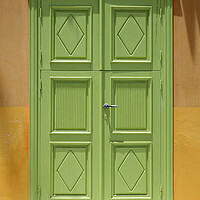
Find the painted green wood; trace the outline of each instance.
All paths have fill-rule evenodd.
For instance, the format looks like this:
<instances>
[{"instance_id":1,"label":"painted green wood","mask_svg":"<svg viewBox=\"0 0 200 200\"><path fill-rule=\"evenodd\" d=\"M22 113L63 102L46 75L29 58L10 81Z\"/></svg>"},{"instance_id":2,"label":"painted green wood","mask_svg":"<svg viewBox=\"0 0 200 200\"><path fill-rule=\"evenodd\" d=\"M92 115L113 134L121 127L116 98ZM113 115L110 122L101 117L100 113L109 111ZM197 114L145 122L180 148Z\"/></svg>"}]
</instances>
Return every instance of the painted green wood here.
<instances>
[{"instance_id":1,"label":"painted green wood","mask_svg":"<svg viewBox=\"0 0 200 200\"><path fill-rule=\"evenodd\" d=\"M125 2L119 1L76 1L72 2L63 0L49 1L44 0L38 3L42 8L41 13L36 1L31 0L30 7L31 44L30 97L30 196L30 200L41 199L93 199L97 200L106 199L172 199L172 78L172 6L172 1L165 0L161 3L157 0L149 2L144 1L129 1ZM100 70L100 69L119 70L123 72L81 71L74 72L70 70ZM118 108L103 109L102 104L106 103L119 104ZM127 70L161 70L153 72L122 71ZM52 70L68 70L70 71L54 71ZM40 75L39 67L43 70ZM37 10L41 17L37 17ZM37 27L40 32L37 36ZM159 192L162 185L163 191ZM118 59L113 60L114 56ZM42 83L40 87L40 78Z\"/></svg>"},{"instance_id":2,"label":"painted green wood","mask_svg":"<svg viewBox=\"0 0 200 200\"><path fill-rule=\"evenodd\" d=\"M162 162L161 160L162 178L163 192L162 197L168 199L173 199L173 142L173 25L172 27L173 21L173 0L167 0L162 2L163 11L162 26L163 24L162 33L164 35L164 39L162 40L163 62L162 60L161 76L163 83L163 89L161 109L161 128L163 135L163 143L160 145L163 147Z\"/></svg>"},{"instance_id":3,"label":"painted green wood","mask_svg":"<svg viewBox=\"0 0 200 200\"><path fill-rule=\"evenodd\" d=\"M90 198L95 199L94 196L98 199L101 191L107 200L111 196L116 199L126 196L129 200L133 197L138 198L152 197L156 199L160 195L157 189L160 184L160 111L160 72L104 72L105 82L105 87L103 90L104 102L116 104L120 107L116 108L103 109L104 121L104 131L100 132L98 127L101 125L100 115L100 111L102 107L100 100L101 91L99 85L101 84L99 74L102 72L46 72L42 72L43 88L41 98L41 106L42 110L41 115L41 138L40 142L42 145L40 155L41 159L40 184L43 191L40 198L44 199L49 196L53 199L59 198L63 199L68 198L78 199L79 198ZM59 123L63 125L62 129L58 130L57 126L54 126L56 115L72 115L71 120L66 117L59 117ZM86 121L93 128L81 131L79 125L81 120ZM124 123L123 128L117 128L117 116L123 117L120 123ZM69 120L75 121L75 127L68 129L66 122ZM100 174L101 169L104 173L104 181L102 189L100 183L101 179ZM104 151L103 161L105 165L102 169L101 160L101 156ZM86 105L85 108L79 107L79 102ZM125 105L130 105L130 112L128 112ZM103 148L101 151L101 139L103 139ZM87 109L87 112L83 111L84 115L81 115L82 110ZM78 110L80 115L76 117ZM89 113L93 116L88 118ZM116 110L121 107L125 109ZM127 127L126 119L129 122ZM66 110L70 110L69 114ZM75 119L73 116L75 112Z\"/></svg>"},{"instance_id":4,"label":"painted green wood","mask_svg":"<svg viewBox=\"0 0 200 200\"><path fill-rule=\"evenodd\" d=\"M69 195L71 196L75 195L84 196L82 195L87 196L91 189L89 189L91 186L91 182L89 181L91 178L91 158L90 143L87 144L87 146L81 146L84 145L80 143L80 145L76 147L76 146L72 147L74 146L67 145L57 146L56 144L52 144L54 162L53 160L53 175L52 175L54 185L52 189L53 190L53 194L55 197L61 195L65 196Z\"/></svg>"},{"instance_id":5,"label":"painted green wood","mask_svg":"<svg viewBox=\"0 0 200 200\"><path fill-rule=\"evenodd\" d=\"M130 78L132 77L126 78L121 77L117 78L111 78L112 84L113 96L113 100L112 104L120 105L118 109L113 109L113 117L112 126L113 132L132 132L145 131L149 132L151 128L150 118L151 114L151 109L150 105L151 97L151 78Z\"/></svg>"},{"instance_id":6,"label":"painted green wood","mask_svg":"<svg viewBox=\"0 0 200 200\"><path fill-rule=\"evenodd\" d=\"M100 181L101 181L100 171L101 161L99 158L101 157L100 144L101 146L100 121L100 85L101 85L99 72L49 72L42 72L43 88L41 98L41 129L40 144L42 144L40 155L41 160L40 183L42 190L41 199L47 199L51 196L51 199L64 199L68 198L77 199L98 199L100 195L101 189Z\"/></svg>"},{"instance_id":7,"label":"painted green wood","mask_svg":"<svg viewBox=\"0 0 200 200\"><path fill-rule=\"evenodd\" d=\"M38 198L38 170L39 172L38 163L38 142L39 130L38 132L39 126L39 121L38 117L39 113L38 96L38 71L39 73L38 59L37 54L38 56L38 0L30 0L29 3L29 21L30 19L29 28L29 33L30 31L29 38L30 49L29 56L29 63L30 67L29 72L29 110L30 110L29 115L29 198L30 200L34 200Z\"/></svg>"},{"instance_id":8,"label":"painted green wood","mask_svg":"<svg viewBox=\"0 0 200 200\"><path fill-rule=\"evenodd\" d=\"M160 166L160 153L161 149L160 144L161 135L160 128L160 89L159 85L160 79L160 72L111 72L105 72L105 89L104 102L105 102L119 106L116 108L103 109L104 117L104 135L103 133L105 150L104 159L104 171L105 181L104 183L105 199L127 199L144 199L149 198L155 200L159 199L159 195L160 195L158 187L161 181L160 176L161 171ZM116 129L116 115L121 117L120 123L123 124L123 129ZM123 95L119 95L121 92L116 85L120 85L123 89Z\"/></svg>"},{"instance_id":9,"label":"painted green wood","mask_svg":"<svg viewBox=\"0 0 200 200\"><path fill-rule=\"evenodd\" d=\"M61 131L63 130L68 131L90 131L91 115L91 78L86 78L72 79L74 78L59 79L53 78L53 90L55 95L53 97L53 124L52 131ZM70 100L70 103L65 103Z\"/></svg>"},{"instance_id":10,"label":"painted green wood","mask_svg":"<svg viewBox=\"0 0 200 200\"><path fill-rule=\"evenodd\" d=\"M133 0L132 1L126 0L123 1L119 0L105 0L105 12L104 16L105 30L104 28L105 36L105 42L104 61L105 59L104 69L109 70L160 70L160 59L159 61L161 41L160 38L161 33L160 10L160 0L141 0L143 1Z\"/></svg>"},{"instance_id":11,"label":"painted green wood","mask_svg":"<svg viewBox=\"0 0 200 200\"><path fill-rule=\"evenodd\" d=\"M95 70L99 69L99 28L98 17L99 1L79 0L73 1L67 0L53 0L49 1L43 0L42 3L42 9L41 44L41 51L42 55L41 64L41 68L45 69L58 70Z\"/></svg>"}]
</instances>

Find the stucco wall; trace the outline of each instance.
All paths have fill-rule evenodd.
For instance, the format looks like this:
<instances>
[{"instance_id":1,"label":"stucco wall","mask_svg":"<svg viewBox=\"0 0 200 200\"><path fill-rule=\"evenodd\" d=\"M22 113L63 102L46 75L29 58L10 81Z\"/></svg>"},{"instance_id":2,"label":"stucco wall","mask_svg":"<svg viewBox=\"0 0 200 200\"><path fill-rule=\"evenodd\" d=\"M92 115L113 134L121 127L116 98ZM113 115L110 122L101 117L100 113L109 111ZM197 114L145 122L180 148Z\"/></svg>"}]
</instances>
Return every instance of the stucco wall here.
<instances>
[{"instance_id":1,"label":"stucco wall","mask_svg":"<svg viewBox=\"0 0 200 200\"><path fill-rule=\"evenodd\" d=\"M175 105L174 114L174 200L195 200L199 199L200 173L199 174L200 164L200 0L174 0L174 107Z\"/></svg>"},{"instance_id":2,"label":"stucco wall","mask_svg":"<svg viewBox=\"0 0 200 200\"><path fill-rule=\"evenodd\" d=\"M29 140L28 131L29 124L28 103L29 95L28 91L29 85L29 68L28 30L29 29L28 24L29 19L28 12L28 0L0 0L0 200L28 200L28 148Z\"/></svg>"},{"instance_id":3,"label":"stucco wall","mask_svg":"<svg viewBox=\"0 0 200 200\"><path fill-rule=\"evenodd\" d=\"M1 15L0 20L0 77L0 199L5 200L28 200L28 104L28 59L28 0L0 0L0 11ZM200 135L199 131L200 125L200 47L200 0L174 0L174 57L174 76L175 80L174 89L175 93L174 102L175 107L174 112L174 199L179 200L198 199L199 185L200 175L199 171L200 161Z\"/></svg>"}]
</instances>

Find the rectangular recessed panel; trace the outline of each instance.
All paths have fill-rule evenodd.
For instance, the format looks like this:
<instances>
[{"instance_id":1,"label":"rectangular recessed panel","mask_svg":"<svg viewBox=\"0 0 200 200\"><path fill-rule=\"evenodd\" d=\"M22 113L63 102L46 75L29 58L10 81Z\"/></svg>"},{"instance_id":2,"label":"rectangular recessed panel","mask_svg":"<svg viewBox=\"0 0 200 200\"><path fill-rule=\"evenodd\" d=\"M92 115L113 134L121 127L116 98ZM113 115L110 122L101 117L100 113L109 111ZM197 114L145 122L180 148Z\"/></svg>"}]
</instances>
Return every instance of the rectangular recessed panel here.
<instances>
[{"instance_id":1,"label":"rectangular recessed panel","mask_svg":"<svg viewBox=\"0 0 200 200\"><path fill-rule=\"evenodd\" d=\"M113 130L116 131L124 130L125 131L150 131L150 104L148 90L149 92L149 81L147 80L141 80L133 79L131 80L114 80L113 83L113 90L114 95L112 100L114 104L118 105L118 108L114 109L113 112L113 120L112 118L113 126Z\"/></svg>"},{"instance_id":2,"label":"rectangular recessed panel","mask_svg":"<svg viewBox=\"0 0 200 200\"><path fill-rule=\"evenodd\" d=\"M142 42L146 43L146 40L144 39L146 31L146 27L142 28L141 27L141 21L139 24L137 18L141 19L143 18L144 23L146 20L144 16L143 12L139 11L132 12L128 11L130 12L118 12L116 13L116 17L118 18L116 26L116 31L115 40L116 46L122 45L124 50L126 54L129 54L126 56L133 56L140 47ZM146 56L146 45L145 45L140 53L140 57L138 54L138 57L145 58ZM116 47L116 54L120 54L122 50L122 48ZM122 23L118 22L120 21L124 22ZM115 55L117 56L115 57L121 57L119 56Z\"/></svg>"},{"instance_id":3,"label":"rectangular recessed panel","mask_svg":"<svg viewBox=\"0 0 200 200\"><path fill-rule=\"evenodd\" d=\"M52 180L52 192L51 192L54 197L62 195L64 197L76 198L77 194L83 196L89 195L89 190L91 182L90 181L90 152L88 144L74 144L76 145L70 144L54 144L52 148L53 150L52 166L52 170L51 170L53 175Z\"/></svg>"},{"instance_id":4,"label":"rectangular recessed panel","mask_svg":"<svg viewBox=\"0 0 200 200\"><path fill-rule=\"evenodd\" d=\"M150 38L151 31L150 22L150 7L133 7L112 7L113 21L113 31L114 35L113 40L113 52L115 61L120 60L124 60L125 63L128 60L135 61L139 60L150 61L151 50L150 45L151 45Z\"/></svg>"},{"instance_id":5,"label":"rectangular recessed panel","mask_svg":"<svg viewBox=\"0 0 200 200\"><path fill-rule=\"evenodd\" d=\"M54 108L53 117L53 130L79 131L88 131L89 126L88 128L89 113L90 115L89 109L90 111L89 104L89 80L80 80L76 79L78 80L70 80L54 81L53 86L53 104Z\"/></svg>"},{"instance_id":6,"label":"rectangular recessed panel","mask_svg":"<svg viewBox=\"0 0 200 200\"><path fill-rule=\"evenodd\" d=\"M65 62L74 61L78 62L83 61L90 61L91 41L91 18L90 7L76 7L71 6L71 7L51 7L52 21L52 39L51 43L52 51L52 62Z\"/></svg>"},{"instance_id":7,"label":"rectangular recessed panel","mask_svg":"<svg viewBox=\"0 0 200 200\"><path fill-rule=\"evenodd\" d=\"M112 184L113 186L113 195L116 197L125 196L123 195L128 195L128 197L140 195L149 195L150 193L150 176L151 172L150 165L151 160L150 159L150 144L144 144L138 143L138 145L135 141L135 143L131 143L122 145L117 145L117 144L113 146L113 173L111 173L115 176L112 178L113 182Z\"/></svg>"},{"instance_id":8,"label":"rectangular recessed panel","mask_svg":"<svg viewBox=\"0 0 200 200\"><path fill-rule=\"evenodd\" d=\"M160 70L160 64L159 56L161 44L161 27L162 23L160 19L160 14L159 12L160 0L146 0L142 1L136 0L130 1L132 0L105 0L105 12L104 20L106 29L105 34L105 49L104 56L105 64L104 68L107 70Z\"/></svg>"}]
</instances>

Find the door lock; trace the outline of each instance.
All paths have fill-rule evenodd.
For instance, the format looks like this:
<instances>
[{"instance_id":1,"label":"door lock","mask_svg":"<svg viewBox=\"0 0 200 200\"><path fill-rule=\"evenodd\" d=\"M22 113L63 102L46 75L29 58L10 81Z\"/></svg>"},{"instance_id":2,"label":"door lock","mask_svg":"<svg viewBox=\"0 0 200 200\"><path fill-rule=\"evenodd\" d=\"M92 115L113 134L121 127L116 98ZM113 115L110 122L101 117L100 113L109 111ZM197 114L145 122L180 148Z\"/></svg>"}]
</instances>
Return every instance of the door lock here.
<instances>
[{"instance_id":1,"label":"door lock","mask_svg":"<svg viewBox=\"0 0 200 200\"><path fill-rule=\"evenodd\" d=\"M102 106L106 109L110 107L115 108L119 107L117 106L119 105L110 105L107 103L106 103Z\"/></svg>"}]
</instances>

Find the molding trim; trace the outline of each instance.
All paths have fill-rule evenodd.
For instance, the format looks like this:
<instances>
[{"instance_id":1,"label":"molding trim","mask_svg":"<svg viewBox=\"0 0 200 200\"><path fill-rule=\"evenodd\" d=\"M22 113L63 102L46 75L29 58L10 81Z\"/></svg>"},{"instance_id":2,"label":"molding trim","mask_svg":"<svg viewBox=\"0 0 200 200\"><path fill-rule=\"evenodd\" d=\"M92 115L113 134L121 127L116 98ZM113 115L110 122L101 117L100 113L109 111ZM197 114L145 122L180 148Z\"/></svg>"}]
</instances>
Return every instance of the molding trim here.
<instances>
[{"instance_id":1,"label":"molding trim","mask_svg":"<svg viewBox=\"0 0 200 200\"><path fill-rule=\"evenodd\" d=\"M164 199L173 200L173 0L164 0L165 7L164 11L165 17L163 23L163 31L165 35L164 46L164 63L163 68L161 71L161 75L163 83L163 113L161 113L164 122L163 125L162 130L164 134L164 141L166 141L164 145L164 176L162 181L163 187L163 194L166 198Z\"/></svg>"},{"instance_id":2,"label":"molding trim","mask_svg":"<svg viewBox=\"0 0 200 200\"><path fill-rule=\"evenodd\" d=\"M30 200L34 200L38 199L38 41L38 4L37 0L30 0L29 3L29 41L30 45L29 56L30 56L29 61L29 198Z\"/></svg>"}]
</instances>

